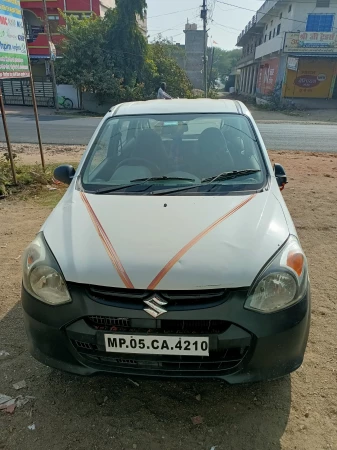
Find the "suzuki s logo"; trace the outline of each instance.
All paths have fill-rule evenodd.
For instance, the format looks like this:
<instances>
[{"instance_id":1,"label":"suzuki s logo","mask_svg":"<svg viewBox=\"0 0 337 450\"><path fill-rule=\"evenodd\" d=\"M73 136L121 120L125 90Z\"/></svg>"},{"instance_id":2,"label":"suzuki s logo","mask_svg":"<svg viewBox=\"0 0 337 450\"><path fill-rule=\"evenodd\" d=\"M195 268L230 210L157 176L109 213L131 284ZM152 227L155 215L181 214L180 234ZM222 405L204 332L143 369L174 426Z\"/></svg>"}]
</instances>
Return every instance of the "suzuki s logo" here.
<instances>
[{"instance_id":1,"label":"suzuki s logo","mask_svg":"<svg viewBox=\"0 0 337 450\"><path fill-rule=\"evenodd\" d=\"M169 303L164 300L160 299L159 297L155 295L151 299L147 300L144 300L144 302L148 307L144 308L144 311L148 313L150 315L155 318L157 318L168 311L162 307L167 305Z\"/></svg>"}]
</instances>

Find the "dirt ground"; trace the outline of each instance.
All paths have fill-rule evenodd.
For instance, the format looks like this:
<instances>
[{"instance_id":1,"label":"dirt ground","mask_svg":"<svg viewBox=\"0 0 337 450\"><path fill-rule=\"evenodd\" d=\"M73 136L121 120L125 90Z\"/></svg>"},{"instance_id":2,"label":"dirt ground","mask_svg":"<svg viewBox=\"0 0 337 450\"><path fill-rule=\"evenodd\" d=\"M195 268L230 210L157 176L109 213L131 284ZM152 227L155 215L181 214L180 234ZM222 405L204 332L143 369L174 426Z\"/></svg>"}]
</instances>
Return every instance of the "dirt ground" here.
<instances>
[{"instance_id":1,"label":"dirt ground","mask_svg":"<svg viewBox=\"0 0 337 450\"><path fill-rule=\"evenodd\" d=\"M50 212L37 198L25 202L19 199L9 199L0 202L0 261L2 272L0 287L0 348L10 355L0 355L0 394L32 396L28 403L9 414L0 411L0 449L13 450L131 450L210 450L215 446L216 450L337 450L337 326L337 238L337 155L310 154L302 152L271 152L271 158L286 168L289 179L284 195L309 260L312 291L312 324L308 348L303 366L291 376L273 382L242 386L229 386L220 382L167 382L138 380L139 387L124 378L102 376L83 378L59 372L41 365L28 354L19 298L21 273L20 256ZM80 157L81 148L70 149L66 154L50 147L46 161L75 161ZM28 146L23 161L35 159L37 152ZM16 392L12 384L25 379L27 387ZM202 416L203 423L195 426L190 419L195 416ZM36 429L27 428L34 424Z\"/></svg>"}]
</instances>

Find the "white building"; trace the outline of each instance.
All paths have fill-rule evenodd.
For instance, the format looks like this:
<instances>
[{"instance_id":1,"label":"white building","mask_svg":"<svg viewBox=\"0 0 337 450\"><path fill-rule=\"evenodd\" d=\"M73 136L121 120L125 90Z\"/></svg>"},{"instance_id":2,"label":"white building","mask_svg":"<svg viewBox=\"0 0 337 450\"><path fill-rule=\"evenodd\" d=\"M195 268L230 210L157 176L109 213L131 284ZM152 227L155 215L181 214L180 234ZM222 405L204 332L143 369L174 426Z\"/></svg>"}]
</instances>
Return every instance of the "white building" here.
<instances>
[{"instance_id":1,"label":"white building","mask_svg":"<svg viewBox=\"0 0 337 450\"><path fill-rule=\"evenodd\" d=\"M265 97L276 91L283 97L300 98L337 98L337 89L335 85L337 70L337 24L336 20L337 8L337 0L266 0L249 23L238 37L237 46L243 48L243 54L238 66L240 73L239 91L249 95L255 95L259 98Z\"/></svg>"}]
</instances>

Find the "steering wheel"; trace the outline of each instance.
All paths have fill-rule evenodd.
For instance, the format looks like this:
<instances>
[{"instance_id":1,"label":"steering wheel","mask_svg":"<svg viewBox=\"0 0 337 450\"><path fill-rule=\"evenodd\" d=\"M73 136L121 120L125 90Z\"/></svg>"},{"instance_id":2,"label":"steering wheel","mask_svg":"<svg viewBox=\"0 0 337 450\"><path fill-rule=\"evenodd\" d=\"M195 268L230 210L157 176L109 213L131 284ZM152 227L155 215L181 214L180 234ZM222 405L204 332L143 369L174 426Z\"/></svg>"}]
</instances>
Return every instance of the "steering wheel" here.
<instances>
[{"instance_id":1,"label":"steering wheel","mask_svg":"<svg viewBox=\"0 0 337 450\"><path fill-rule=\"evenodd\" d=\"M129 163L142 163L142 165L145 165L149 170L153 171L153 170L158 173L162 172L161 171L158 165L150 161L143 158L134 157L130 157L120 162L117 166L115 170L116 170L120 167L126 165L133 165Z\"/></svg>"}]
</instances>

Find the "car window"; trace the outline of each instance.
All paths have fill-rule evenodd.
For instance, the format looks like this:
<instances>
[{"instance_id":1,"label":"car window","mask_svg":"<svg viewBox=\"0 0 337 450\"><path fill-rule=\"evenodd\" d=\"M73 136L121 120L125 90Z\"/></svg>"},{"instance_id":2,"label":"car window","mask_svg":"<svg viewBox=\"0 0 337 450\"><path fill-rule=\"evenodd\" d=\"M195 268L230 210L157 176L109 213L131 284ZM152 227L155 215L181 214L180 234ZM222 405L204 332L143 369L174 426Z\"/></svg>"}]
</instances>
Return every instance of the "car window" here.
<instances>
[{"instance_id":1,"label":"car window","mask_svg":"<svg viewBox=\"0 0 337 450\"><path fill-rule=\"evenodd\" d=\"M123 186L141 179L160 178L155 184L153 180L145 181L153 190L165 186L179 186L185 183L199 184L224 173L247 171L247 174L217 180L218 191L258 189L266 183L266 169L252 125L247 117L237 114L170 114L166 115L128 116L108 118L102 126L98 136L91 148L82 170L82 183L89 191L111 186Z\"/></svg>"},{"instance_id":2,"label":"car window","mask_svg":"<svg viewBox=\"0 0 337 450\"><path fill-rule=\"evenodd\" d=\"M107 157L112 136L114 130L114 126L113 122L108 122L100 134L95 144L95 152L92 153L91 159L89 167L89 173L91 174Z\"/></svg>"}]
</instances>

